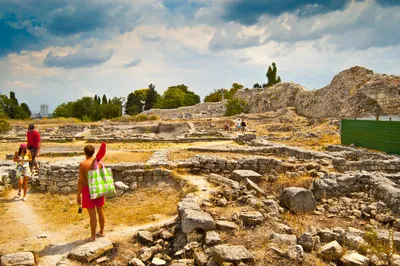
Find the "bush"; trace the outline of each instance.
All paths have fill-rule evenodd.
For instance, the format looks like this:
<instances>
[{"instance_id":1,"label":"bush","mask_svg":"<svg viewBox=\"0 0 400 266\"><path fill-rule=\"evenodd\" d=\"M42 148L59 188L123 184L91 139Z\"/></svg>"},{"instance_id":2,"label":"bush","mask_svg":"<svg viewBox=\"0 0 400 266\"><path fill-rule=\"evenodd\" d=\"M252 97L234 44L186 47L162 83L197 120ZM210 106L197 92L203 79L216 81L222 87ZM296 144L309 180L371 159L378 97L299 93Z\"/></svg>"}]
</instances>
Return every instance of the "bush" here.
<instances>
[{"instance_id":1,"label":"bush","mask_svg":"<svg viewBox=\"0 0 400 266\"><path fill-rule=\"evenodd\" d=\"M141 114L137 115L134 117L136 121L146 121L150 118L146 115L144 114Z\"/></svg>"},{"instance_id":2,"label":"bush","mask_svg":"<svg viewBox=\"0 0 400 266\"><path fill-rule=\"evenodd\" d=\"M247 104L244 100L233 98L234 99L230 99L226 105L226 111L225 115L227 116L231 116L239 114L244 112L245 108Z\"/></svg>"},{"instance_id":3,"label":"bush","mask_svg":"<svg viewBox=\"0 0 400 266\"><path fill-rule=\"evenodd\" d=\"M148 120L155 121L155 120L159 120L161 118L157 115L150 115L148 118Z\"/></svg>"},{"instance_id":4,"label":"bush","mask_svg":"<svg viewBox=\"0 0 400 266\"><path fill-rule=\"evenodd\" d=\"M5 133L11 130L10 122L6 119L4 118L0 118L0 133Z\"/></svg>"}]
</instances>

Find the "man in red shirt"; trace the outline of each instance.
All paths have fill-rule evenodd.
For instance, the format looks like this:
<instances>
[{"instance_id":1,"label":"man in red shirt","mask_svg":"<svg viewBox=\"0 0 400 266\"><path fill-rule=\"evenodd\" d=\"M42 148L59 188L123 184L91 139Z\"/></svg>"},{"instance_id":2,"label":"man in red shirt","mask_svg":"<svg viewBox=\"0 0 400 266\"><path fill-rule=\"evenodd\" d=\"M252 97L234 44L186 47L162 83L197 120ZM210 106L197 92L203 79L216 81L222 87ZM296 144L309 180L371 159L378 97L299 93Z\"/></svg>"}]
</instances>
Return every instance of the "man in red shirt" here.
<instances>
[{"instance_id":1,"label":"man in red shirt","mask_svg":"<svg viewBox=\"0 0 400 266\"><path fill-rule=\"evenodd\" d=\"M32 161L30 161L30 169L32 173L33 164L37 169L39 169L38 164L35 157L39 157L40 153L40 135L35 129L35 128L34 124L30 124L28 128L27 137L27 146L28 150L30 150L32 157Z\"/></svg>"}]
</instances>

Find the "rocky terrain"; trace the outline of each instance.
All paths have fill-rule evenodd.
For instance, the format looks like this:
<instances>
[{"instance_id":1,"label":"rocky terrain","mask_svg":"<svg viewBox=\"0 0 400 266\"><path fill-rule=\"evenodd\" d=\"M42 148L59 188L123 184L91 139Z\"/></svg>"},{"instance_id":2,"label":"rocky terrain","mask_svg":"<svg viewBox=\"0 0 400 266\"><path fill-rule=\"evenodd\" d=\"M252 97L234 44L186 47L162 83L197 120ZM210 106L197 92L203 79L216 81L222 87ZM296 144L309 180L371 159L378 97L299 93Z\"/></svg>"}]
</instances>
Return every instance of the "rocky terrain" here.
<instances>
[{"instance_id":1,"label":"rocky terrain","mask_svg":"<svg viewBox=\"0 0 400 266\"><path fill-rule=\"evenodd\" d=\"M0 253L2 265L169 265L177 266L196 265L400 265L400 193L400 161L398 157L356 148L333 145L326 146L322 149L301 148L271 141L272 137L268 135L248 133L239 136L234 132L222 132L223 120L215 119L178 123L158 122L137 125L73 125L48 128L43 136L49 140L59 139L63 136L71 138L71 143L78 141L96 142L105 138L111 142L136 141L145 134L149 141L161 141L177 144L182 139L207 140L202 144L156 149L148 161L143 163L120 162L108 165L113 171L118 197L136 192L139 188L157 186L169 183L179 187L190 185L191 189L183 193L177 207L177 215L168 222L134 228L128 239L117 237L118 232L110 232L110 236L87 244L77 241L59 246L66 247L56 253L27 250L21 247L13 253ZM40 172L32 178L31 183L37 193L68 194L76 191L77 169L80 157L70 157L56 161L42 162ZM251 128L270 120L267 126L270 133L294 134L290 138L305 133L305 138L318 139L322 131L304 133L300 131L311 122L295 115L290 109L273 113L247 117ZM12 162L3 160L0 164L0 192L5 192L15 186L15 170ZM72 146L43 148L43 157L48 153L59 156L73 152ZM3 140L17 140L23 137L24 129L15 127ZM172 153L194 155L170 160ZM327 127L337 128L334 120L322 123ZM160 127L165 135L160 139Z\"/></svg>"},{"instance_id":2,"label":"rocky terrain","mask_svg":"<svg viewBox=\"0 0 400 266\"><path fill-rule=\"evenodd\" d=\"M318 90L307 90L303 87L297 84L291 83L280 83L270 88L264 89L243 89L238 91L234 97L247 101L248 113L258 113L270 111L275 111L282 108L290 107L294 107L298 115L315 118L331 117L338 118L350 118L380 115L396 115L400 114L400 77L381 74L374 74L372 70L357 66L343 71L336 75L330 84Z\"/></svg>"}]
</instances>

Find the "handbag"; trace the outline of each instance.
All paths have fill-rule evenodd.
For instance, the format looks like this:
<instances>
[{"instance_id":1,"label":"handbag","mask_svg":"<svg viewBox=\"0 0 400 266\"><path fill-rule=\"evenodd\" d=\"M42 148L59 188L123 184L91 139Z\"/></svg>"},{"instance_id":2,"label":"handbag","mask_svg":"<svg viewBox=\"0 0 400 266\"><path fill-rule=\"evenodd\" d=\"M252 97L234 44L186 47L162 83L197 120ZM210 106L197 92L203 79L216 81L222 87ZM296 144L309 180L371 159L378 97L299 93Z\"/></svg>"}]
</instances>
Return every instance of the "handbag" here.
<instances>
[{"instance_id":1,"label":"handbag","mask_svg":"<svg viewBox=\"0 0 400 266\"><path fill-rule=\"evenodd\" d=\"M116 192L111 168L106 168L102 161L98 162L96 158L94 161L94 169L88 171L88 183L90 195L90 199L95 199L99 198L103 196L115 196ZM98 164L102 164L102 168L98 168Z\"/></svg>"}]
</instances>

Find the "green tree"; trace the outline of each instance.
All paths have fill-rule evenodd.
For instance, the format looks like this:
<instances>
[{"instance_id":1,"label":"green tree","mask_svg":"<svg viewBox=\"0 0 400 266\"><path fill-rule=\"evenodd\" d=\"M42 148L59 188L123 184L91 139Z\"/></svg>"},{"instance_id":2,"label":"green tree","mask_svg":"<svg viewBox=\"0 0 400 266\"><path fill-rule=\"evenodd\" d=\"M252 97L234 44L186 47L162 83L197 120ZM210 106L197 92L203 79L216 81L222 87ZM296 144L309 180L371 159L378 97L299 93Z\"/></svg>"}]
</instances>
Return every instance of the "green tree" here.
<instances>
[{"instance_id":1,"label":"green tree","mask_svg":"<svg viewBox=\"0 0 400 266\"><path fill-rule=\"evenodd\" d=\"M214 89L214 92L210 93L209 95L205 96L204 101L205 102L220 102L222 99L222 93L224 93L224 98L226 99L225 95L227 91L228 90L222 89Z\"/></svg>"},{"instance_id":2,"label":"green tree","mask_svg":"<svg viewBox=\"0 0 400 266\"><path fill-rule=\"evenodd\" d=\"M253 85L253 88L262 88L262 86L258 83L257 83Z\"/></svg>"},{"instance_id":3,"label":"green tree","mask_svg":"<svg viewBox=\"0 0 400 266\"><path fill-rule=\"evenodd\" d=\"M103 94L102 100L102 104L108 104L107 98L105 94Z\"/></svg>"},{"instance_id":4,"label":"green tree","mask_svg":"<svg viewBox=\"0 0 400 266\"><path fill-rule=\"evenodd\" d=\"M153 107L159 99L160 97L159 93L155 90L155 85L154 85L151 83L148 87L148 91L145 102L145 110L149 110L153 108Z\"/></svg>"},{"instance_id":5,"label":"green tree","mask_svg":"<svg viewBox=\"0 0 400 266\"><path fill-rule=\"evenodd\" d=\"M246 107L247 103L243 100L235 98L233 98L228 101L226 105L226 110L225 115L227 116L231 116L243 113Z\"/></svg>"},{"instance_id":6,"label":"green tree","mask_svg":"<svg viewBox=\"0 0 400 266\"><path fill-rule=\"evenodd\" d=\"M267 87L270 87L280 82L281 82L281 80L280 76L277 76L277 68L275 63L273 61L272 66L269 67L267 72L266 75L268 79Z\"/></svg>"},{"instance_id":7,"label":"green tree","mask_svg":"<svg viewBox=\"0 0 400 266\"><path fill-rule=\"evenodd\" d=\"M17 111L19 104L18 105L18 100L16 99L15 92L11 91L10 94L9 101L9 105L8 116L12 119L16 119L17 117Z\"/></svg>"},{"instance_id":8,"label":"green tree","mask_svg":"<svg viewBox=\"0 0 400 266\"><path fill-rule=\"evenodd\" d=\"M21 105L17 107L15 115L16 120L17 119L26 119L30 118L31 112L28 105L25 103L21 103Z\"/></svg>"},{"instance_id":9,"label":"green tree","mask_svg":"<svg viewBox=\"0 0 400 266\"><path fill-rule=\"evenodd\" d=\"M144 89L136 90L128 95L126 104L125 105L125 114L133 116L134 115L141 113L143 109L142 110L143 106L142 101L145 102L150 89L146 88Z\"/></svg>"},{"instance_id":10,"label":"green tree","mask_svg":"<svg viewBox=\"0 0 400 266\"><path fill-rule=\"evenodd\" d=\"M9 117L9 100L7 96L3 94L0 94L0 117Z\"/></svg>"},{"instance_id":11,"label":"green tree","mask_svg":"<svg viewBox=\"0 0 400 266\"><path fill-rule=\"evenodd\" d=\"M69 117L74 117L73 114L73 102L69 102L67 103L63 103L56 107L53 113L53 117L64 117L68 118Z\"/></svg>"},{"instance_id":12,"label":"green tree","mask_svg":"<svg viewBox=\"0 0 400 266\"><path fill-rule=\"evenodd\" d=\"M163 94L162 96L157 102L155 106L157 108L167 109L171 109L180 107L185 106L191 106L200 103L200 97L196 94L194 92L190 91L186 85L182 84L180 85L172 86L167 89Z\"/></svg>"}]
</instances>

